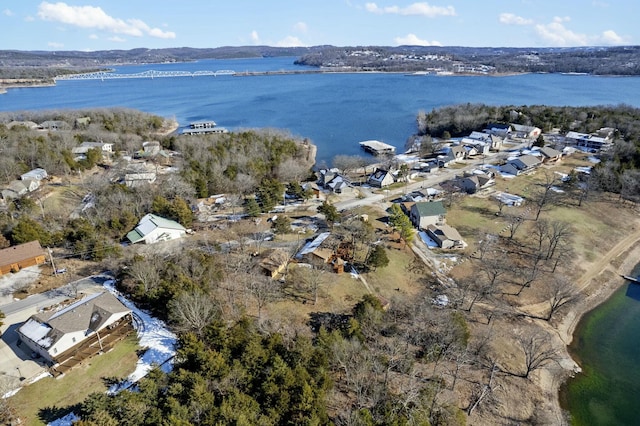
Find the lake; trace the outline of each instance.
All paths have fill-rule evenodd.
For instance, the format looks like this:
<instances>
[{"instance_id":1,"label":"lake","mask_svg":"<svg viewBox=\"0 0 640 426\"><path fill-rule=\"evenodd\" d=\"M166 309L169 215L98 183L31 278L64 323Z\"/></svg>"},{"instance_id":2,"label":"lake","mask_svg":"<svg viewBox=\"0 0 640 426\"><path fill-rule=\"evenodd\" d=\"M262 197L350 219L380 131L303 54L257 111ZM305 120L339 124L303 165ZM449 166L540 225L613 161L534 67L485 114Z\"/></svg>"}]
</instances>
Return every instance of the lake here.
<instances>
[{"instance_id":1,"label":"lake","mask_svg":"<svg viewBox=\"0 0 640 426\"><path fill-rule=\"evenodd\" d=\"M128 107L175 119L183 126L192 121L212 120L231 130L268 127L286 129L295 135L310 138L318 147L317 161L329 164L336 154L361 154L358 142L374 138L393 145L401 151L408 137L416 131L415 119L418 112L452 104L469 103L528 105L535 104L584 106L626 104L640 107L640 77L600 77L580 75L534 74L495 77L487 76L406 76L402 74L369 73L331 74L314 74L243 77L221 76L177 77L173 78L61 81L55 87L12 89L0 96L0 111L41 110L102 107ZM569 392L571 401L581 400L580 404L568 403L572 411L603 419L603 424L640 424L638 413L632 410L639 397L640 370L636 364L640 357L637 335L640 328L640 304L636 293L639 286L622 290L587 317L578 330L575 340L583 346L574 348L586 373L587 381L570 383ZM148 70L193 72L202 70L269 71L301 69L293 65L293 58L269 58L265 59L209 60L190 63L125 66L114 68L119 73L135 73ZM625 411L624 418L615 413L620 410ZM603 379L590 383L588 377ZM595 393L582 393L592 387Z\"/></svg>"},{"instance_id":2,"label":"lake","mask_svg":"<svg viewBox=\"0 0 640 426\"><path fill-rule=\"evenodd\" d=\"M170 78L61 81L54 87L11 89L0 97L0 111L35 110L100 107L128 107L176 119L181 125L200 120L213 120L230 130L267 127L288 129L292 134L309 138L318 146L318 161L329 163L336 154L360 154L359 141L377 139L402 149L408 137L416 131L416 116L419 110L429 111L440 106L459 103L577 105L602 105L627 104L640 107L640 77L601 77L551 74L533 74L497 77L485 76L407 76L403 74L369 73L346 74L311 74L243 77L223 76L174 77ZM124 66L114 68L119 73L135 73L147 70L168 71L177 70L193 72L205 70L266 71L304 69L293 65L294 58L269 58L265 59L209 60L190 63Z\"/></svg>"}]
</instances>

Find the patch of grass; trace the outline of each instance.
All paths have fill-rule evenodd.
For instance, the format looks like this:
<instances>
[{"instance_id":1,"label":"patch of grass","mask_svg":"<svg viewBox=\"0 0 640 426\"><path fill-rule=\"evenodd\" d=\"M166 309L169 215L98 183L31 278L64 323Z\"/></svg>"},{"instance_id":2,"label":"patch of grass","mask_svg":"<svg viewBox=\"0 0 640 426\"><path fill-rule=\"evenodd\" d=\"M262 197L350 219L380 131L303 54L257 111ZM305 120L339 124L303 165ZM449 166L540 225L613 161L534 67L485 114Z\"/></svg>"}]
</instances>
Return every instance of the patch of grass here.
<instances>
[{"instance_id":1,"label":"patch of grass","mask_svg":"<svg viewBox=\"0 0 640 426\"><path fill-rule=\"evenodd\" d=\"M110 352L95 357L85 361L61 377L56 379L49 377L45 378L25 387L10 399L10 403L27 425L43 425L69 412L75 404L82 402L88 395L94 392L106 392L105 379L118 378L124 379L134 370L138 358L135 351L139 348L135 333L118 343Z\"/></svg>"}]
</instances>

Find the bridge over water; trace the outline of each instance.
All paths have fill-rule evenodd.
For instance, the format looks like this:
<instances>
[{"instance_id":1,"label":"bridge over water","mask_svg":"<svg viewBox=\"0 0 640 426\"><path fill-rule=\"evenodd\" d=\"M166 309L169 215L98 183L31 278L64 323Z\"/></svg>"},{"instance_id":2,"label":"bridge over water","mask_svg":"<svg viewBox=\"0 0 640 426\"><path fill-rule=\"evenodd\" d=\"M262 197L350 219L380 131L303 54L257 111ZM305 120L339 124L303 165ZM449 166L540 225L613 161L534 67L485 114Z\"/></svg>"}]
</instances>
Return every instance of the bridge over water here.
<instances>
[{"instance_id":1,"label":"bridge over water","mask_svg":"<svg viewBox=\"0 0 640 426\"><path fill-rule=\"evenodd\" d=\"M191 71L162 71L148 70L143 72L137 73L120 74L111 72L104 72L104 71L88 73L57 76L54 80L96 80L119 79L144 78L151 79L157 78L182 77L215 76L213 77L228 75L236 75L236 72L232 70L224 70L210 71L206 70L190 72Z\"/></svg>"}]
</instances>

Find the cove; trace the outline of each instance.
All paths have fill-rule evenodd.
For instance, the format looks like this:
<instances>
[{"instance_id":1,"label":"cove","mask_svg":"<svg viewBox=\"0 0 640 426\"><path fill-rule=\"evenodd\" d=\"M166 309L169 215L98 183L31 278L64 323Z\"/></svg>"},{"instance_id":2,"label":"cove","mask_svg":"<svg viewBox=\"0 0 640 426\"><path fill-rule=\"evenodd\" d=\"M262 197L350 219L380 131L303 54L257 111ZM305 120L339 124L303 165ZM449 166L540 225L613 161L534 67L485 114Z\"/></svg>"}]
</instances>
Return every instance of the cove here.
<instances>
[{"instance_id":1,"label":"cove","mask_svg":"<svg viewBox=\"0 0 640 426\"><path fill-rule=\"evenodd\" d=\"M569 348L573 358L581 365L583 371L565 383L560 390L560 399L562 407L571 413L571 425L640 425L640 410L636 407L640 397L640 370L637 363L640 358L640 346L638 342L640 335L640 285L627 283L615 292L608 300L585 315L576 328L573 341ZM639 263L630 275L635 276L640 273Z\"/></svg>"}]
</instances>

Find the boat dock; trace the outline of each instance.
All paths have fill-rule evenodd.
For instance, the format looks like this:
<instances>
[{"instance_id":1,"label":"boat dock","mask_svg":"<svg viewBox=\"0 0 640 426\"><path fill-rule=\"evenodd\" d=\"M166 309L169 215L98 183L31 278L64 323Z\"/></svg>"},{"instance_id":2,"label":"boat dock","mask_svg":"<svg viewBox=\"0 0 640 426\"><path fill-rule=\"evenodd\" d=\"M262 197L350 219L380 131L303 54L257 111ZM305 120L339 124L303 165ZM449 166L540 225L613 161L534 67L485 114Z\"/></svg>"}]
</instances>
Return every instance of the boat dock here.
<instances>
[{"instance_id":1,"label":"boat dock","mask_svg":"<svg viewBox=\"0 0 640 426\"><path fill-rule=\"evenodd\" d=\"M632 277L627 275L623 275L621 274L622 277L627 280L633 283L640 284L640 276L636 277Z\"/></svg>"},{"instance_id":2,"label":"boat dock","mask_svg":"<svg viewBox=\"0 0 640 426\"><path fill-rule=\"evenodd\" d=\"M395 147L391 145L375 140L364 141L359 143L362 148L366 151L374 155L386 155L388 154L393 155L395 152Z\"/></svg>"}]
</instances>

